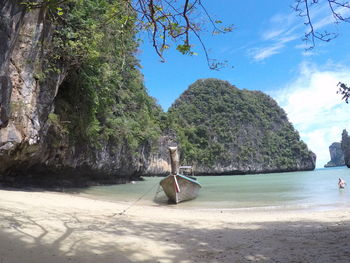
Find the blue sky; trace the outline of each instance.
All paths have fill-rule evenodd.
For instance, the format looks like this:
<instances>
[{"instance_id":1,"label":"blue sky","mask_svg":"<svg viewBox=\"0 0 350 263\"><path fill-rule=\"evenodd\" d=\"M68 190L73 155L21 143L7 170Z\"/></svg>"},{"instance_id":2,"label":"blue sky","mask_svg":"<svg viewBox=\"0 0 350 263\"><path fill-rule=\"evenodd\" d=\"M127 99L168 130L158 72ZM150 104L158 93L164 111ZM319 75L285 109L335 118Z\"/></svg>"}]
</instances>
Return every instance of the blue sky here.
<instances>
[{"instance_id":1,"label":"blue sky","mask_svg":"<svg viewBox=\"0 0 350 263\"><path fill-rule=\"evenodd\" d=\"M235 29L232 33L217 36L213 36L208 32L202 32L201 35L209 51L210 57L222 60L228 60L231 66L217 71L209 70L203 53L198 42L194 40L196 56L183 56L173 48L165 54L166 63L161 63L147 38L142 36L144 40L140 47L140 52L139 56L145 80L145 84L151 96L155 97L164 110L168 109L171 105L189 85L198 79L211 77L226 80L241 89L260 90L272 96L286 112L290 120L310 149L317 154L317 167L321 167L330 160L328 148L330 144L341 139L341 133L344 128L350 130L349 105L341 102L340 98L336 93L336 84L340 81L350 83L350 37L349 32L350 24L343 24L335 25L328 8L320 5L313 11L314 26L320 30L328 30L339 34L337 38L328 43L322 42L316 42L316 47L309 51L305 51L305 43L302 39L306 30L302 18L296 16L291 7L293 0L279 1L268 1L254 0L242 1L222 0L210 1L202 1L213 17L221 20L226 24L233 24Z\"/></svg>"}]
</instances>

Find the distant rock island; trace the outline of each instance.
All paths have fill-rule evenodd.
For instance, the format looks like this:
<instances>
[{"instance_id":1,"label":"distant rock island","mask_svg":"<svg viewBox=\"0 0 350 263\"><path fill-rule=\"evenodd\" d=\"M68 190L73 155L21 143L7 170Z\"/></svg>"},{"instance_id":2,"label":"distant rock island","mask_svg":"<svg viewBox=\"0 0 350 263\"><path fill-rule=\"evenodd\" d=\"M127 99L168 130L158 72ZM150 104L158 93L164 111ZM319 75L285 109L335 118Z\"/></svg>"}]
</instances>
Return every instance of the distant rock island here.
<instances>
[{"instance_id":1,"label":"distant rock island","mask_svg":"<svg viewBox=\"0 0 350 263\"><path fill-rule=\"evenodd\" d=\"M226 81L215 79L201 79L192 84L175 102L169 110L169 123L173 123L173 128L176 132L181 151L181 158L183 163L195 165L196 174L233 174L256 173L279 172L305 170L313 170L315 166L316 155L308 149L306 144L300 138L298 133L289 121L286 114L271 97L259 91L241 90Z\"/></svg>"},{"instance_id":2,"label":"distant rock island","mask_svg":"<svg viewBox=\"0 0 350 263\"><path fill-rule=\"evenodd\" d=\"M329 149L331 160L323 167L331 167L344 166L345 164L343 151L341 147L341 143L337 142L333 142L329 147Z\"/></svg>"}]
</instances>

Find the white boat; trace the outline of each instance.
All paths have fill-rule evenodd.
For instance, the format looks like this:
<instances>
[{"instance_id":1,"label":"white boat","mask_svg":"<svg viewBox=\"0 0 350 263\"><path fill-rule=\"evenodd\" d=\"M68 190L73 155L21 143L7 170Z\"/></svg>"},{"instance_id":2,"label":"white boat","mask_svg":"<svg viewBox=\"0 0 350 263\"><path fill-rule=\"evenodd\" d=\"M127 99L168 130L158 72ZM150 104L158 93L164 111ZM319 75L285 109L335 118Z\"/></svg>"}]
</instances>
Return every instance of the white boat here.
<instances>
[{"instance_id":1,"label":"white boat","mask_svg":"<svg viewBox=\"0 0 350 263\"><path fill-rule=\"evenodd\" d=\"M179 166L179 158L177 150L177 147L169 147L170 158L171 162L171 174L166 177L159 182L162 187L164 192L170 201L177 203L184 201L190 200L196 198L201 187L200 183L193 177L193 171L192 166Z\"/></svg>"},{"instance_id":2,"label":"white boat","mask_svg":"<svg viewBox=\"0 0 350 263\"><path fill-rule=\"evenodd\" d=\"M195 179L182 174L178 174L174 175L171 174L160 181L160 185L162 186L164 192L169 199L176 204L180 202L189 200L193 199L197 197L201 186L199 182Z\"/></svg>"}]
</instances>

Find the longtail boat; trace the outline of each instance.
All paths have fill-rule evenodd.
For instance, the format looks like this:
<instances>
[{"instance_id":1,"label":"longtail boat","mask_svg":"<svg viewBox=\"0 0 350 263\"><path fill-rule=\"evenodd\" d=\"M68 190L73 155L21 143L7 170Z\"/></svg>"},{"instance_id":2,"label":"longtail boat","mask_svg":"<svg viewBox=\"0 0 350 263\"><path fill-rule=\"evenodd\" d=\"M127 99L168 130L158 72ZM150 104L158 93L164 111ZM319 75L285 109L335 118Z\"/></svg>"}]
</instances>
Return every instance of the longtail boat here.
<instances>
[{"instance_id":1,"label":"longtail boat","mask_svg":"<svg viewBox=\"0 0 350 263\"><path fill-rule=\"evenodd\" d=\"M175 203L177 203L193 199L197 197L200 189L201 187L200 183L184 175L178 174L176 175L169 175L165 178L161 180L160 184L168 198Z\"/></svg>"},{"instance_id":2,"label":"longtail boat","mask_svg":"<svg viewBox=\"0 0 350 263\"><path fill-rule=\"evenodd\" d=\"M172 170L171 174L166 177L159 182L162 187L164 192L171 202L177 203L193 199L197 197L201 186L199 182L193 177L186 174L193 175L193 170L191 166L179 166L179 160L177 152L177 147L169 147L170 156L171 162L171 170Z\"/></svg>"}]
</instances>

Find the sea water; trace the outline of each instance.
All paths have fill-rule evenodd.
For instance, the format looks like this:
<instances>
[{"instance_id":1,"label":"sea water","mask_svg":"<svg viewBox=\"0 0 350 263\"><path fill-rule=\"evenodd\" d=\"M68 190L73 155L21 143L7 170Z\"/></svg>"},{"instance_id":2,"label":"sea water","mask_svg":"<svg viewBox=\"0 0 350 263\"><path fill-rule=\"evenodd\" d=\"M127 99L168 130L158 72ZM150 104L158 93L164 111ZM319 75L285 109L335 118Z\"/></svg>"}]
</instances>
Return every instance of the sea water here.
<instances>
[{"instance_id":1,"label":"sea water","mask_svg":"<svg viewBox=\"0 0 350 263\"><path fill-rule=\"evenodd\" d=\"M350 169L344 167L339 168L331 168L317 169L313 171L280 173L225 176L210 176L196 177L202 186L199 195L196 199L171 206L167 201L159 186L160 177L145 177L143 181L137 181L133 183L119 185L101 186L97 186L84 189L79 189L79 193L95 198L118 202L123 202L127 206L136 203L145 205L158 206L167 205L174 208L195 209L226 209L230 210L239 209L244 210L255 209L337 209L350 206ZM349 184L343 189L339 189L337 184L339 178L343 178Z\"/></svg>"}]
</instances>

